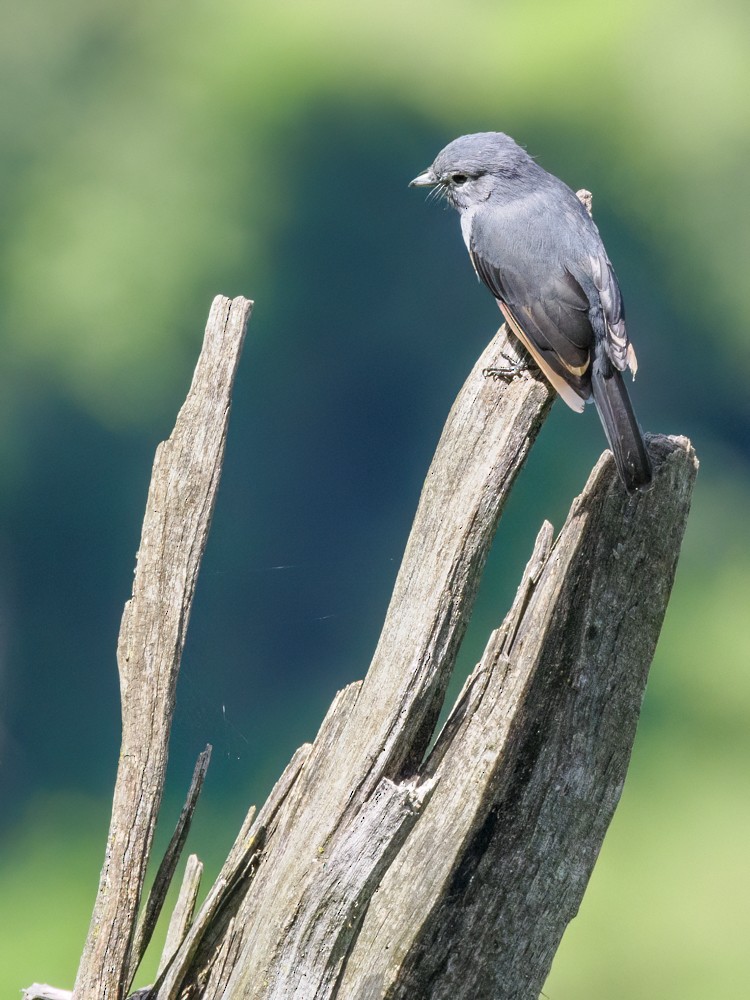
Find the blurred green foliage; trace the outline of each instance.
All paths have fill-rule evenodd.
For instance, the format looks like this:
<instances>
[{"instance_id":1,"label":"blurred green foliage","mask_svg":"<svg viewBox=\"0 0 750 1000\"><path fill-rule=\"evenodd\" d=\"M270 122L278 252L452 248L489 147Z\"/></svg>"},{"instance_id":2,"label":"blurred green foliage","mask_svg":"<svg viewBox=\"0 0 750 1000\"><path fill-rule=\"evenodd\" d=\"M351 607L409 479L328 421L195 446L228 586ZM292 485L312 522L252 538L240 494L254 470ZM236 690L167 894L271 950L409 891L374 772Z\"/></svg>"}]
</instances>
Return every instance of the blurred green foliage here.
<instances>
[{"instance_id":1,"label":"blurred green foliage","mask_svg":"<svg viewBox=\"0 0 750 1000\"><path fill-rule=\"evenodd\" d=\"M118 738L115 636L129 582L153 446L166 433L186 388L211 296L220 291L258 299L237 392L224 484L197 598L180 688L169 795L178 800L200 745L210 738L218 747L193 846L216 867L251 799L263 797L297 744L312 736L335 689L363 673L376 636L424 472L452 396L499 319L488 295L474 285L454 219L404 187L455 134L487 128L506 130L573 186L593 189L595 214L620 277L642 369L633 394L644 427L690 434L703 463L674 595L654 665L629 782L581 911L564 940L545 992L549 998L741 996L748 929L747 793L750 554L746 529L750 490L750 344L744 314L750 228L746 226L750 10L740 2L510 3L381 2L177 3L110 5L79 0L60 5L30 0L5 7L1 37L0 330L3 358L0 398L0 551L2 852L0 856L0 990L9 996L34 980L72 984L103 850ZM461 660L465 673L503 612L542 516L559 523L603 444L597 423L554 408L503 521Z\"/></svg>"}]
</instances>

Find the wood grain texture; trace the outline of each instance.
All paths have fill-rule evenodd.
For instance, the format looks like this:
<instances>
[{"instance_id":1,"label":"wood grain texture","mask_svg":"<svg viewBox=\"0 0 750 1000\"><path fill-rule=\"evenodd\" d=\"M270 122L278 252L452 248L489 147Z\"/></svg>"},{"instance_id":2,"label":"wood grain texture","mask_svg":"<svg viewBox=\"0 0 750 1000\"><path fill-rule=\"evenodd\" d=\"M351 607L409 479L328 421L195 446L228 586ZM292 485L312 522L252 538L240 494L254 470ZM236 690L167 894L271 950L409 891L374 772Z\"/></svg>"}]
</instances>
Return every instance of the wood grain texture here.
<instances>
[{"instance_id":1,"label":"wood grain texture","mask_svg":"<svg viewBox=\"0 0 750 1000\"><path fill-rule=\"evenodd\" d=\"M175 918L175 937L154 985L133 995L146 1000L536 1000L565 927L579 905L625 778L648 671L668 601L697 467L690 443L681 438L649 437L655 476L651 491L628 498L608 452L601 458L556 540L551 525L543 525L510 611L489 642L432 749L428 749L502 508L554 397L539 373L527 372L502 382L483 377L517 350L504 326L477 362L453 406L428 473L378 645L366 677L338 692L313 743L298 750L258 815L251 808L217 879L189 927L184 913ZM171 438L157 452L132 600L126 607L118 650L123 700L123 746L105 866L75 996L120 1000L132 958L135 917L162 789L175 683L193 589L218 483L232 380L250 304L217 299L193 387Z\"/></svg>"},{"instance_id":2,"label":"wood grain texture","mask_svg":"<svg viewBox=\"0 0 750 1000\"><path fill-rule=\"evenodd\" d=\"M157 448L131 598L125 606L118 644L123 733L110 828L98 893L74 991L75 1000L120 1000L126 987L137 911L163 788L176 683L197 574L209 528L221 472L233 382L252 305L248 300L217 297L212 305L202 350L187 397L170 438Z\"/></svg>"},{"instance_id":3,"label":"wood grain texture","mask_svg":"<svg viewBox=\"0 0 750 1000\"><path fill-rule=\"evenodd\" d=\"M161 1000L172 1000L176 997L188 1000L221 991L234 966L238 950L238 940L233 933L237 920L237 910L256 873L261 854L267 842L276 835L280 810L292 790L309 755L311 745L305 744L296 751L257 817L255 807L251 807L223 866L182 943L152 988L152 996Z\"/></svg>"},{"instance_id":4,"label":"wood grain texture","mask_svg":"<svg viewBox=\"0 0 750 1000\"><path fill-rule=\"evenodd\" d=\"M131 987L137 970L143 958L158 920L191 826L193 816L203 785L211 756L212 746L208 745L198 758L187 797L174 831L155 876L145 904L142 908L135 932L132 945L127 980L127 990Z\"/></svg>"},{"instance_id":5,"label":"wood grain texture","mask_svg":"<svg viewBox=\"0 0 750 1000\"><path fill-rule=\"evenodd\" d=\"M388 673L376 655L366 680L339 693L321 728L248 893L238 909L227 948L235 955L206 997L364 1000L537 998L564 929L578 907L624 781L647 675L670 592L698 463L686 440L656 437L649 441L656 476L651 491L629 499L621 485L609 452L602 457L555 544L551 526L544 525L509 615L494 636L427 760L406 771L402 760L424 755L424 732L388 693ZM362 845L359 855L339 847L352 823L365 825L371 804L367 781L337 790L330 762L337 760L340 774L358 764L368 775L383 758L369 746L360 713L367 688L374 694L367 711L381 723L381 755L389 738L413 741L390 780L402 786L438 779L430 800L410 824L402 849L386 866L376 889L366 881L373 857ZM413 615L413 632L396 617L400 639L428 649L445 609L444 595L425 604L419 587L406 588L399 611ZM450 497L468 503L457 482L453 490L435 490L429 477L415 525L430 524L424 544L445 552L436 522L451 521ZM344 906L333 926L348 925L345 956L332 927L316 936L307 929L327 922L337 899L330 886L361 885L356 920ZM268 858L275 859L276 890L293 871L298 895L262 895L265 938L258 934L256 888ZM477 451L453 413L432 466L445 475L441 448ZM443 579L462 582L464 601L475 584L470 573L455 574L453 555ZM412 536L403 562L410 580L411 557L422 563L428 557ZM472 480L470 463L446 464ZM413 683L426 676L439 688L441 682L426 671L409 675ZM497 457L490 449L481 456L492 468ZM257 957L269 941L264 970ZM372 680L382 669L385 682L379 689ZM482 512L467 519L476 530ZM327 839L318 838L324 819ZM327 866L315 865L322 852Z\"/></svg>"},{"instance_id":6,"label":"wood grain texture","mask_svg":"<svg viewBox=\"0 0 750 1000\"><path fill-rule=\"evenodd\" d=\"M234 996L270 997L285 962L281 943L294 938L301 905L319 878L319 850L324 850L329 866L343 874L348 863L338 851L346 839L344 831L365 820L371 798L384 778L397 784L408 782L428 746L502 507L554 397L539 373L526 373L506 383L485 379L483 370L503 364L503 354L514 348L503 326L478 361L454 404L429 471L381 635L366 681L343 692L325 719L295 786L281 808L275 835L268 838L251 886L236 913L232 947L240 955L228 980L222 979L207 997ZM327 967L331 957L319 953L318 961Z\"/></svg>"},{"instance_id":7,"label":"wood grain texture","mask_svg":"<svg viewBox=\"0 0 750 1000\"><path fill-rule=\"evenodd\" d=\"M650 443L657 478L651 491L631 499L623 491L609 452L600 461L555 544L551 526L544 525L510 614L495 635L426 762L423 758L506 492L550 403L549 391L529 374L503 385L475 379L509 348L502 330L471 374L451 413L425 485L381 639L366 680L338 694L262 849L254 877L217 948L223 971L209 975L205 998L348 1000L537 997L565 927L579 903L624 781L648 670L673 580L696 468L691 446L681 439L653 438ZM436 779L430 798L403 826L399 838L368 833L382 788L403 793ZM484 406L483 393L494 392L502 412ZM187 968L183 984L194 983L194 972Z\"/></svg>"},{"instance_id":8,"label":"wood grain texture","mask_svg":"<svg viewBox=\"0 0 750 1000\"><path fill-rule=\"evenodd\" d=\"M203 873L203 865L197 855L193 854L188 857L178 897L170 919L157 972L158 977L167 968L186 936L192 922Z\"/></svg>"},{"instance_id":9,"label":"wood grain texture","mask_svg":"<svg viewBox=\"0 0 750 1000\"><path fill-rule=\"evenodd\" d=\"M692 449L684 439L650 438L656 474L653 490L630 500L622 489L608 451L598 464L554 546L550 526L543 527L513 607L470 678L421 774L440 778L434 795L372 899L336 996L341 1000L403 1000L426 996L434 1000L537 1000L566 925L576 912L624 783L649 668L671 589L697 465Z\"/></svg>"}]
</instances>

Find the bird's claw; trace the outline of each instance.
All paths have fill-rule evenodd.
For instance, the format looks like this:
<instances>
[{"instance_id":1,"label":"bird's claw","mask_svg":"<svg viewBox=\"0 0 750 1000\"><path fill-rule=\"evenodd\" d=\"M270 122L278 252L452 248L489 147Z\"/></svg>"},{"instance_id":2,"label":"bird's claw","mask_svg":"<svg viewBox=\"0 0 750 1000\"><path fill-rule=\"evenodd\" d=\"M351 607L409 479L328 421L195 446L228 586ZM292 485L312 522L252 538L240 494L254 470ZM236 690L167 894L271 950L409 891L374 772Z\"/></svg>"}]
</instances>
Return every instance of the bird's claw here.
<instances>
[{"instance_id":1,"label":"bird's claw","mask_svg":"<svg viewBox=\"0 0 750 1000\"><path fill-rule=\"evenodd\" d=\"M510 379L532 369L535 365L528 356L524 358L513 357L503 352L501 355L504 360L508 362L508 366L494 366L483 369L483 376L486 378L501 379Z\"/></svg>"}]
</instances>

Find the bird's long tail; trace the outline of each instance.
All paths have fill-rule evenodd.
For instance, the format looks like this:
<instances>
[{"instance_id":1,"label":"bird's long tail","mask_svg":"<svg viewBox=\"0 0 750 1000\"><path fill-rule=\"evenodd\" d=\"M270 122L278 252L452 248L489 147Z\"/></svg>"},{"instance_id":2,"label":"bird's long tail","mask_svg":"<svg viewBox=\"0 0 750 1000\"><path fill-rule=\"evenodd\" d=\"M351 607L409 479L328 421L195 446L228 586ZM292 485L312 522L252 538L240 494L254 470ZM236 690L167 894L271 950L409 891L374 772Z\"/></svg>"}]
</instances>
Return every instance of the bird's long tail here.
<instances>
[{"instance_id":1,"label":"bird's long tail","mask_svg":"<svg viewBox=\"0 0 750 1000\"><path fill-rule=\"evenodd\" d=\"M641 432L634 414L621 372L614 368L608 359L595 359L591 372L593 398L607 437L619 474L628 493L633 493L648 487L652 479L652 468Z\"/></svg>"}]
</instances>

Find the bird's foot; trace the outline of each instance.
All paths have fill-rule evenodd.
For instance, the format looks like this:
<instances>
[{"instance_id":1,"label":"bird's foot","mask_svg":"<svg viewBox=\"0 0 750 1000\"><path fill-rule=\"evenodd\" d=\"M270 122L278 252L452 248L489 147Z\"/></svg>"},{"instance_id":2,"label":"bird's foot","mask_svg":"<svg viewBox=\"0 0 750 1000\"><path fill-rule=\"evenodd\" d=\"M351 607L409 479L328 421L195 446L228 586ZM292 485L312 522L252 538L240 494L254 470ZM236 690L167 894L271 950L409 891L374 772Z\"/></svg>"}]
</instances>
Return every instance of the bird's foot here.
<instances>
[{"instance_id":1,"label":"bird's foot","mask_svg":"<svg viewBox=\"0 0 750 1000\"><path fill-rule=\"evenodd\" d=\"M536 366L529 356L523 357L514 357L503 352L501 357L508 362L507 366L490 367L483 369L483 375L485 378L502 379L510 379L525 372L536 368Z\"/></svg>"}]
</instances>

